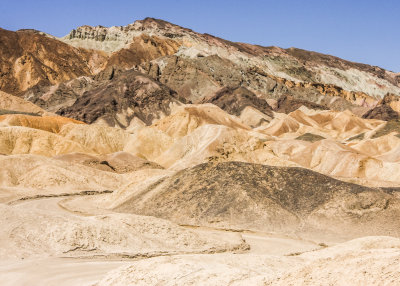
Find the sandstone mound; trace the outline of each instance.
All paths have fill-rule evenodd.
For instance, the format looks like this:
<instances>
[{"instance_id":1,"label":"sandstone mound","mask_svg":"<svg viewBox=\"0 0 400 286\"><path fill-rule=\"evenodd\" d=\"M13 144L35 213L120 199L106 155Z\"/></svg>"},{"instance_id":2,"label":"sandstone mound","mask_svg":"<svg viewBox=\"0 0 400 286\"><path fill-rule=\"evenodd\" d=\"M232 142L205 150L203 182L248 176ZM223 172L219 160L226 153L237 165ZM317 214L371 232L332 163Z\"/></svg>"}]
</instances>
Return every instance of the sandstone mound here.
<instances>
[{"instance_id":1,"label":"sandstone mound","mask_svg":"<svg viewBox=\"0 0 400 286\"><path fill-rule=\"evenodd\" d=\"M208 285L212 286L227 285L263 285L267 277L278 275L284 269L296 267L296 260L283 257L255 255L234 255L229 256L215 255L204 255L200 256L184 256L162 257L153 258L134 262L127 266L124 266L110 272L100 281L95 286L118 286L133 285L144 286L149 284L170 285Z\"/></svg>"},{"instance_id":2,"label":"sandstone mound","mask_svg":"<svg viewBox=\"0 0 400 286\"><path fill-rule=\"evenodd\" d=\"M292 161L302 166L318 172L336 177L351 179L365 179L373 181L400 183L400 177L398 173L400 169L398 162L384 161L379 158L370 157L370 155L361 153L355 149L331 140L323 140L312 143L308 142L304 142L300 145L298 141L290 140L282 140L268 143L275 155L283 159ZM375 151L371 148L371 156ZM366 150L367 153L370 151Z\"/></svg>"},{"instance_id":3,"label":"sandstone mound","mask_svg":"<svg viewBox=\"0 0 400 286\"><path fill-rule=\"evenodd\" d=\"M42 115L46 113L46 111L42 109L38 106L28 101L26 101L18 97L8 94L4 92L0 91L0 110L8 110L18 112L28 113L32 113L40 115Z\"/></svg>"},{"instance_id":4,"label":"sandstone mound","mask_svg":"<svg viewBox=\"0 0 400 286\"><path fill-rule=\"evenodd\" d=\"M123 151L129 152L137 156L143 157L151 161L154 161L163 166L170 166L176 161L181 159L185 154L189 156L201 155L196 160L197 163L204 161L210 153L200 153L206 149L213 149L221 147L220 145L224 143L222 137L230 141L225 144L235 144L236 137L241 137L238 144L242 143L246 140L254 141L247 133L251 129L237 118L228 114L215 105L209 104L202 105L186 105L177 107L173 110L171 115L157 121L150 127L140 128L133 133ZM265 138L266 136L258 133L255 137ZM228 138L228 132L231 136L235 133L234 138ZM252 146L254 142L249 142L248 146ZM212 143L217 140L220 143Z\"/></svg>"},{"instance_id":5,"label":"sandstone mound","mask_svg":"<svg viewBox=\"0 0 400 286\"><path fill-rule=\"evenodd\" d=\"M168 221L150 217L122 214L112 214L87 217L72 215L57 209L50 212L43 209L31 210L26 208L25 204L13 206L0 205L0 210L2 227L0 231L0 240L3 242L0 247L1 257L14 258L59 256L66 257L91 257L95 256L116 257L147 257L178 253L225 251L240 246L240 239L236 240L237 244L220 241L186 230Z\"/></svg>"},{"instance_id":6,"label":"sandstone mound","mask_svg":"<svg viewBox=\"0 0 400 286\"><path fill-rule=\"evenodd\" d=\"M202 105L187 105L176 108L172 114L154 123L152 127L162 131L172 137L182 137L188 134L197 128L206 124L223 125L235 129L251 130L250 128L242 123L239 119L230 115L215 105L209 104L204 104Z\"/></svg>"},{"instance_id":7,"label":"sandstone mound","mask_svg":"<svg viewBox=\"0 0 400 286\"><path fill-rule=\"evenodd\" d=\"M364 154L375 157L383 155L396 149L400 148L400 138L391 134L385 135L377 138L364 140L360 141L361 142L347 144L352 148ZM394 157L392 162L397 161Z\"/></svg>"},{"instance_id":8,"label":"sandstone mound","mask_svg":"<svg viewBox=\"0 0 400 286\"><path fill-rule=\"evenodd\" d=\"M150 161L155 161L156 157L157 158L174 143L174 138L159 130L155 128L146 127L138 130L130 137L123 150L126 152L132 153L133 155L145 158Z\"/></svg>"},{"instance_id":9,"label":"sandstone mound","mask_svg":"<svg viewBox=\"0 0 400 286\"><path fill-rule=\"evenodd\" d=\"M87 123L102 122L110 126L114 126L122 128L127 128L130 124L131 120L135 117L147 124L150 125L154 119L158 118L162 115L168 115L170 112L171 104L180 104L184 99L179 97L176 93L164 85L145 75L132 70L121 73L110 80L103 83L99 86L86 92L76 100L74 104L68 107L63 108L57 112L60 115L77 119Z\"/></svg>"},{"instance_id":10,"label":"sandstone mound","mask_svg":"<svg viewBox=\"0 0 400 286\"><path fill-rule=\"evenodd\" d=\"M243 110L240 115L240 118L243 123L253 128L255 128L261 126L265 126L274 118L269 116L250 106L246 106Z\"/></svg>"},{"instance_id":11,"label":"sandstone mound","mask_svg":"<svg viewBox=\"0 0 400 286\"><path fill-rule=\"evenodd\" d=\"M165 167L170 169L179 170L205 162L234 161L240 161L260 163L265 163L282 166L294 165L294 164L279 158L275 156L265 143L268 137L264 135L239 129L233 129L225 126L217 125L203 125L187 135L177 140L167 149L154 159L154 161Z\"/></svg>"},{"instance_id":12,"label":"sandstone mound","mask_svg":"<svg viewBox=\"0 0 400 286\"><path fill-rule=\"evenodd\" d=\"M340 112L328 111L313 111L306 108L301 108L288 114L287 116L283 115L277 116L266 126L258 130L264 133L275 136L291 138L297 137L305 133L312 133L323 137L342 140L363 133L375 130L385 124L382 120L363 119L356 116L349 111Z\"/></svg>"},{"instance_id":13,"label":"sandstone mound","mask_svg":"<svg viewBox=\"0 0 400 286\"><path fill-rule=\"evenodd\" d=\"M72 140L85 147L86 149L92 151L88 153L106 154L118 152L123 150L129 138L129 134L120 129L99 125L73 124L72 123L63 126L58 135L62 136L68 140Z\"/></svg>"},{"instance_id":14,"label":"sandstone mound","mask_svg":"<svg viewBox=\"0 0 400 286\"><path fill-rule=\"evenodd\" d=\"M41 116L43 117L26 115L16 114L10 115L0 115L0 126L22 126L31 128L38 129L54 133L58 133L65 124L71 123L80 124L84 124L84 123L73 119L57 116Z\"/></svg>"},{"instance_id":15,"label":"sandstone mound","mask_svg":"<svg viewBox=\"0 0 400 286\"><path fill-rule=\"evenodd\" d=\"M125 182L123 178L116 174L111 173L98 170L78 164L68 163L58 160L41 156L31 155L11 155L9 156L0 156L0 162L2 167L0 171L0 187L10 189L9 197L33 197L39 195L67 193L85 191L93 191L114 190L116 187Z\"/></svg>"},{"instance_id":16,"label":"sandstone mound","mask_svg":"<svg viewBox=\"0 0 400 286\"><path fill-rule=\"evenodd\" d=\"M0 154L34 154L46 156L53 156L61 154L65 154L75 152L89 152L89 149L74 141L65 138L59 135L46 131L18 126L14 126L10 127L0 127Z\"/></svg>"},{"instance_id":17,"label":"sandstone mound","mask_svg":"<svg viewBox=\"0 0 400 286\"><path fill-rule=\"evenodd\" d=\"M90 167L105 171L111 172L122 173L127 173L135 171L142 169L161 169L162 167L157 164L125 152L118 152L114 153L105 155L89 155L81 153L74 153L58 156L54 158L56 159L76 164L81 164Z\"/></svg>"},{"instance_id":18,"label":"sandstone mound","mask_svg":"<svg viewBox=\"0 0 400 286\"><path fill-rule=\"evenodd\" d=\"M400 202L395 193L365 187L336 180L312 171L300 168L275 167L235 162L217 163L202 164L190 169L183 170L170 177L162 179L150 186L140 189L136 189L129 199L112 208L121 212L129 212L165 218L183 224L215 226L226 228L253 229L266 231L303 232L330 233L334 239L339 239L338 232L345 237L378 233L396 235L396 230L399 226L398 221L394 219L400 213ZM349 229L350 232L342 233L343 228ZM330 218L335 224L326 223ZM358 218L354 220L354 213L358 214ZM341 210L337 205L342 205Z\"/></svg>"}]
</instances>

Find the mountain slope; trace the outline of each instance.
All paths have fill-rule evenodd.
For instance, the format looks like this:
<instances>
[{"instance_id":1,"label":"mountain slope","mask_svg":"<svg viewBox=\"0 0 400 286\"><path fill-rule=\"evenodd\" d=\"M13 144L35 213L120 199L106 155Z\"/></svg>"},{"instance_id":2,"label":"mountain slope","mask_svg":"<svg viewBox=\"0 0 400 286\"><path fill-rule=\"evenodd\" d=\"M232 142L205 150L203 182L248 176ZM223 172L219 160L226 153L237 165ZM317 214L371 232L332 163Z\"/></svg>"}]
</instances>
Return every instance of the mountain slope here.
<instances>
[{"instance_id":1,"label":"mountain slope","mask_svg":"<svg viewBox=\"0 0 400 286\"><path fill-rule=\"evenodd\" d=\"M0 29L0 90L13 94L17 94L37 84L54 84L84 75L89 75L101 70L105 57L102 52L96 51L91 51L75 48L43 33L32 30L20 30L16 32Z\"/></svg>"},{"instance_id":2,"label":"mountain slope","mask_svg":"<svg viewBox=\"0 0 400 286\"><path fill-rule=\"evenodd\" d=\"M105 81L95 88L86 92L75 101L71 106L63 108L57 112L61 115L74 118L89 123L93 123L101 120L106 122L110 126L115 126L123 128L129 127L134 117L149 125L155 118L159 118L162 115L168 115L172 104L179 104L186 101L166 86L145 75L130 70L120 74L109 81Z\"/></svg>"},{"instance_id":3,"label":"mountain slope","mask_svg":"<svg viewBox=\"0 0 400 286\"><path fill-rule=\"evenodd\" d=\"M373 97L382 97L389 92L400 94L400 75L380 68L351 62L327 55L293 48L285 49L274 47L264 47L241 43L235 43L206 34L200 34L188 29L157 19L147 18L126 26L108 28L84 26L76 29L61 39L78 47L95 48L114 53L130 45L133 38L145 34L163 39L170 39L180 44L180 51L176 54L181 57L195 58L199 56L205 57L215 55L231 61L240 67L255 67L267 74L296 82L317 83L336 86L345 90L362 92Z\"/></svg>"}]
</instances>

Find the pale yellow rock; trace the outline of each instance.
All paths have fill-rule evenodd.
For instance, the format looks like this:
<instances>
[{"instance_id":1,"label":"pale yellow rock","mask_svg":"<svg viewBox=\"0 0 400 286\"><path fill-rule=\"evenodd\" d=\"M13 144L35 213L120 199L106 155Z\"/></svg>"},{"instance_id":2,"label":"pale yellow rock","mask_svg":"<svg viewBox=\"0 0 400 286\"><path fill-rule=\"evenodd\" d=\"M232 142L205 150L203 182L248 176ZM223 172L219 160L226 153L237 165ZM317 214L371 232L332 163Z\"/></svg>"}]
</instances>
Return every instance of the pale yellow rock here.
<instances>
[{"instance_id":1,"label":"pale yellow rock","mask_svg":"<svg viewBox=\"0 0 400 286\"><path fill-rule=\"evenodd\" d=\"M162 131L169 135L169 136L177 138L182 137L192 132L197 128L206 124L223 125L235 129L251 130L250 128L244 124L237 118L227 113L218 107L211 104L203 104L201 105L188 105L177 107L172 114L154 123L152 127Z\"/></svg>"},{"instance_id":2,"label":"pale yellow rock","mask_svg":"<svg viewBox=\"0 0 400 286\"><path fill-rule=\"evenodd\" d=\"M40 115L46 114L47 112L38 106L28 101L26 101L18 97L9 94L2 91L0 91L0 109L15 111L32 113L36 113Z\"/></svg>"},{"instance_id":3,"label":"pale yellow rock","mask_svg":"<svg viewBox=\"0 0 400 286\"><path fill-rule=\"evenodd\" d=\"M123 150L125 146L128 141L130 135L126 132L120 129L105 126L97 125L88 125L76 124L71 123L63 126L58 134L64 138L78 143L94 153L101 154L105 154L117 152Z\"/></svg>"},{"instance_id":4,"label":"pale yellow rock","mask_svg":"<svg viewBox=\"0 0 400 286\"><path fill-rule=\"evenodd\" d=\"M78 143L56 134L46 131L18 126L13 126L11 127L0 127L0 153L8 155L11 154L34 154L46 156L52 156L74 152L90 152L90 150Z\"/></svg>"},{"instance_id":5,"label":"pale yellow rock","mask_svg":"<svg viewBox=\"0 0 400 286\"><path fill-rule=\"evenodd\" d=\"M83 122L69 118L58 116L34 116L18 114L11 114L7 115L0 115L0 127L11 126L21 126L48 131L54 133L59 133L62 127L63 126L69 123L84 124Z\"/></svg>"},{"instance_id":6,"label":"pale yellow rock","mask_svg":"<svg viewBox=\"0 0 400 286\"><path fill-rule=\"evenodd\" d=\"M371 119L363 119L356 116L349 111L340 112L328 111L314 111L303 107L295 111L294 111L287 115L276 116L268 125L262 128L258 128L257 130L266 134L286 138L295 138L306 133L311 133L335 140L343 140L364 132L369 132L382 126L386 123L383 121Z\"/></svg>"}]
</instances>

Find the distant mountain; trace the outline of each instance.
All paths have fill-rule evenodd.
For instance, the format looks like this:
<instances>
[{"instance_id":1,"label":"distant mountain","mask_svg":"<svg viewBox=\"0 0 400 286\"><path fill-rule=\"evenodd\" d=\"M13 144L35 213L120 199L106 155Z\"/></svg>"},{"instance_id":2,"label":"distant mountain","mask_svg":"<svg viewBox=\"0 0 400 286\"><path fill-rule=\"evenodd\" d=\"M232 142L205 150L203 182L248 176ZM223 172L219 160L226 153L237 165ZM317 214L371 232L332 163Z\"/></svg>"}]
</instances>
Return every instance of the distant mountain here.
<instances>
[{"instance_id":1,"label":"distant mountain","mask_svg":"<svg viewBox=\"0 0 400 286\"><path fill-rule=\"evenodd\" d=\"M232 42L206 34L201 34L159 19L147 18L126 26L108 28L100 26L95 27L87 26L78 27L64 37L59 39L34 30L25 30L14 32L0 29L0 55L2 62L0 69L0 89L14 95L19 94L28 99L26 90L30 88L40 86L38 97L45 95L40 90L49 90L51 86L83 76L92 77L102 70L109 69L133 69L146 74L166 85L188 100L197 103L214 94L222 88L241 86L256 94L258 98L278 100L282 96L290 95L295 98L320 104L334 110L342 110L349 109L361 114L372 108L388 93L400 96L400 75L377 67L347 61L331 56L293 48L285 49ZM66 97L76 97L66 93Z\"/></svg>"},{"instance_id":2,"label":"distant mountain","mask_svg":"<svg viewBox=\"0 0 400 286\"><path fill-rule=\"evenodd\" d=\"M235 43L206 34L200 34L188 29L157 19L147 18L126 26L106 28L99 26L95 27L85 26L79 27L60 40L78 47L102 50L113 54L127 48L140 36L147 35L154 39L162 39L170 44L179 43L179 51L177 55L182 58L189 58L193 59L215 55L227 60L242 68L257 68L264 73L296 82L318 83L335 85L345 90L363 92L373 97L381 97L388 92L400 93L400 75L378 67L346 61L336 57L294 48L286 49L275 47L264 47L241 43Z\"/></svg>"}]
</instances>

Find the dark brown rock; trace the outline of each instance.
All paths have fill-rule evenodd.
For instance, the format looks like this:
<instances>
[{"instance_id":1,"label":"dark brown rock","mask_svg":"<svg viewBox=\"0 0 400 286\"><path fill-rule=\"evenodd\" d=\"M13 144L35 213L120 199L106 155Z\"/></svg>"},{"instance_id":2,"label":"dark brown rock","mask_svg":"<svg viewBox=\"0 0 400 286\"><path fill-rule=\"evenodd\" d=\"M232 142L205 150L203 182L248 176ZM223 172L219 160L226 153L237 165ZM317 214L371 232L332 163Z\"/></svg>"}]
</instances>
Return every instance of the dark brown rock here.
<instances>
[{"instance_id":1,"label":"dark brown rock","mask_svg":"<svg viewBox=\"0 0 400 286\"><path fill-rule=\"evenodd\" d=\"M265 99L259 98L252 92L244 87L225 87L220 89L216 94L210 97L203 100L202 103L211 103L216 105L227 112L233 115L239 116L245 107L252 107L256 109L269 116L273 116L272 112L272 108Z\"/></svg>"},{"instance_id":2,"label":"dark brown rock","mask_svg":"<svg viewBox=\"0 0 400 286\"><path fill-rule=\"evenodd\" d=\"M296 99L289 95L284 95L278 99L276 111L279 112L285 113L287 114L294 111L298 109L299 107L304 106L310 109L325 110L329 109L325 106L308 101L300 99Z\"/></svg>"},{"instance_id":3,"label":"dark brown rock","mask_svg":"<svg viewBox=\"0 0 400 286\"><path fill-rule=\"evenodd\" d=\"M174 102L178 104L186 100L179 97L178 94L164 85L145 75L132 70L128 70L101 84L97 87L85 93L77 99L73 105L60 109L57 114L68 117L75 118L90 124L101 118L107 122L111 126L117 126L126 128L130 121L135 117L150 125L154 119L158 117L161 113L166 114L170 114L170 104ZM125 122L121 122L120 118L117 114L124 116Z\"/></svg>"}]
</instances>

